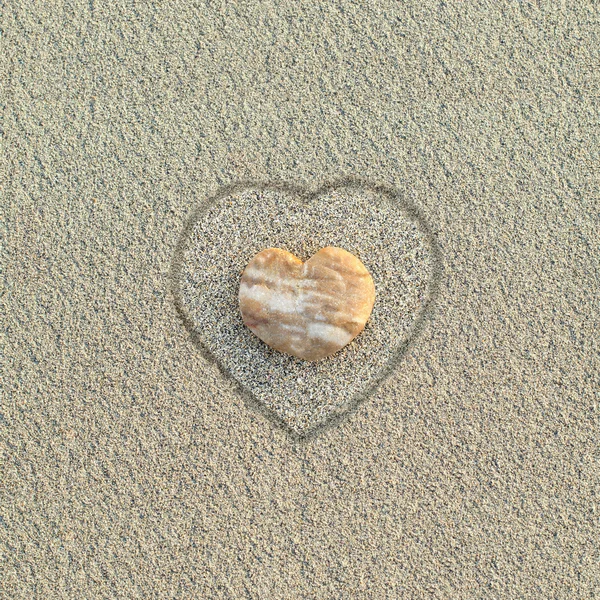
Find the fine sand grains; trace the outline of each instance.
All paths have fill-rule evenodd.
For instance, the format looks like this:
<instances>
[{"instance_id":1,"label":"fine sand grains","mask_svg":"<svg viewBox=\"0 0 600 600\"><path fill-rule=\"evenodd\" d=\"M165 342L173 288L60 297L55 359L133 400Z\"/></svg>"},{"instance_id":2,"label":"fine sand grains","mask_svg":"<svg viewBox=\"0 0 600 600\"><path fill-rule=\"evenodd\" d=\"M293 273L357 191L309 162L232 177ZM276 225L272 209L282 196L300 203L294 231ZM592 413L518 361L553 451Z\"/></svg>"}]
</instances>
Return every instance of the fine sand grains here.
<instances>
[{"instance_id":1,"label":"fine sand grains","mask_svg":"<svg viewBox=\"0 0 600 600\"><path fill-rule=\"evenodd\" d=\"M418 222L404 210L400 202L379 191L348 186L343 186L307 199L291 189L247 189L216 199L198 214L184 243L177 283L183 308L205 346L224 368L243 388L277 415L289 429L301 435L340 412L372 384L398 352L429 297L432 272L434 267L430 241ZM309 362L272 350L244 326L239 307L238 295L241 273L251 258L264 248L275 247L289 251L305 261L326 245L340 247L357 256L371 273L376 287L375 305L364 331L347 346L334 355L316 362Z\"/></svg>"}]
</instances>

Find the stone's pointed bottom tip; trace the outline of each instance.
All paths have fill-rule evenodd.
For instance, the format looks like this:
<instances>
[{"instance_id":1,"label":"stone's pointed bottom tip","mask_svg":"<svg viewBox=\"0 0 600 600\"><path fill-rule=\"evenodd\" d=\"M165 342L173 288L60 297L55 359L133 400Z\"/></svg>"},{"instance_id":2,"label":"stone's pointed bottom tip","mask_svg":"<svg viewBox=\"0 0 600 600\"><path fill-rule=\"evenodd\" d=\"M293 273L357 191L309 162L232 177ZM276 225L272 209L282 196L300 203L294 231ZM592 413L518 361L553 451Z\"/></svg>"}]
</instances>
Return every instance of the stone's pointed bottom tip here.
<instances>
[{"instance_id":1,"label":"stone's pointed bottom tip","mask_svg":"<svg viewBox=\"0 0 600 600\"><path fill-rule=\"evenodd\" d=\"M356 256L341 248L327 247L320 250L304 263L297 256L278 248L268 248L256 254L247 265L241 276L239 296L240 308L245 325L265 343L276 350L309 361L316 361L336 353L352 341L363 329L372 311L375 300L375 288L373 280L363 263Z\"/></svg>"}]
</instances>

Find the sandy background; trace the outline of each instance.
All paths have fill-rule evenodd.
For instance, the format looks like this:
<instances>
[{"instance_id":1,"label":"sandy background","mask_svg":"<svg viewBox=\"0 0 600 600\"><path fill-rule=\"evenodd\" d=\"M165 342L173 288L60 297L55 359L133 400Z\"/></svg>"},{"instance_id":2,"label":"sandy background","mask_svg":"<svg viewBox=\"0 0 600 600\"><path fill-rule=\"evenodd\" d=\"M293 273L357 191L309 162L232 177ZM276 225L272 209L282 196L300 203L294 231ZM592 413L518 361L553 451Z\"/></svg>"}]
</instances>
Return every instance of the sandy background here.
<instances>
[{"instance_id":1,"label":"sandy background","mask_svg":"<svg viewBox=\"0 0 600 600\"><path fill-rule=\"evenodd\" d=\"M183 2L145 3L88 1L7 3L0 26L2 294L0 593L2 598L366 598L595 598L600 596L599 507L599 198L600 8L596 2L372 2ZM229 183L249 178L311 185L352 174L397 187L420 207L438 238L446 269L436 317L391 379L347 421L305 446L295 445L243 402L213 366L203 360L178 318L168 291L168 273L177 239L196 202Z\"/></svg>"}]
</instances>

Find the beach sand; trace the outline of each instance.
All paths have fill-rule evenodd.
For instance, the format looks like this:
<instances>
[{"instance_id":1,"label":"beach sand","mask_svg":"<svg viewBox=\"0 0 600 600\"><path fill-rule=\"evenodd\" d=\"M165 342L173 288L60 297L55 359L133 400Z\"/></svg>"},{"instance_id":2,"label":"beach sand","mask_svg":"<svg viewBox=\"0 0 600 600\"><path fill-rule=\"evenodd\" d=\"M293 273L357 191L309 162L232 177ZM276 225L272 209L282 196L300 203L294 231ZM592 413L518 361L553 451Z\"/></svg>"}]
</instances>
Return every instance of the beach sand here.
<instances>
[{"instance_id":1,"label":"beach sand","mask_svg":"<svg viewBox=\"0 0 600 600\"><path fill-rule=\"evenodd\" d=\"M11 2L0 18L0 94L3 99L0 176L3 341L0 407L0 595L4 598L251 598L264 599L483 598L595 598L600 590L600 557L598 552L600 315L599 170L600 9L586 2L377 2L168 2L159 4L77 1L53 5ZM183 319L171 284L177 250L197 207L231 185L288 184L312 191L347 177L386 187L419 209L443 264L434 308L392 374L345 418L302 443L253 406L200 348Z\"/></svg>"}]
</instances>

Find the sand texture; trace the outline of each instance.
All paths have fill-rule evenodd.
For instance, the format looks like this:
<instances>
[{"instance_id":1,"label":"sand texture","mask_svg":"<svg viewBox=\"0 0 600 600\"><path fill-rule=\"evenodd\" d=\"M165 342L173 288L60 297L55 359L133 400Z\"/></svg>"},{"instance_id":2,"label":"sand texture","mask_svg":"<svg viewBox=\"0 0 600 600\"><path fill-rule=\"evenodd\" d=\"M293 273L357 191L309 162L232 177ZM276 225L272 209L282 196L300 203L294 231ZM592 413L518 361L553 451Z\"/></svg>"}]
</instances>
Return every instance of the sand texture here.
<instances>
[{"instance_id":1,"label":"sand texture","mask_svg":"<svg viewBox=\"0 0 600 600\"><path fill-rule=\"evenodd\" d=\"M9 2L0 9L0 340L0 599L286 599L591 599L600 597L600 413L600 7L597 2L332 1L318 2L111 1ZM273 241L305 259L324 242L347 243L389 293L354 348L363 352L359 368L350 345L331 373L310 373L321 393L317 412L302 391L302 376L279 382L287 394L253 403L202 349L194 328L204 327L207 342L254 388L270 367L282 373L228 318L232 289L220 269L240 269L261 244ZM425 238L397 210L373 211L371 229L350 221L347 208L298 216L297 228L287 207L275 221L268 189L304 189L308 195L344 183L356 190L391 190L428 225ZM227 211L205 229L194 218L205 200L233 192L241 203L248 189L262 189L245 212ZM380 343L388 333L404 354L387 378L351 408L359 372L369 379L391 348ZM343 202L359 201L361 220L379 204L376 195L347 193ZM414 277L402 292L392 262ZM187 298L174 292L174 272L180 272ZM321 234L303 237L301 229L318 221ZM411 259L394 263L399 240ZM436 302L426 302L432 268ZM220 318L228 325L210 335L210 322ZM344 414L317 432L317 420ZM294 426L319 435L293 437ZM210 306L201 316L200 295ZM194 243L182 254L182 238ZM428 318L414 317L424 304Z\"/></svg>"}]
</instances>

